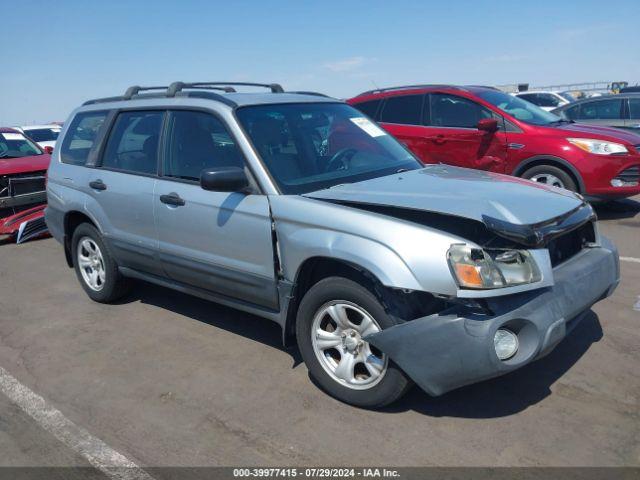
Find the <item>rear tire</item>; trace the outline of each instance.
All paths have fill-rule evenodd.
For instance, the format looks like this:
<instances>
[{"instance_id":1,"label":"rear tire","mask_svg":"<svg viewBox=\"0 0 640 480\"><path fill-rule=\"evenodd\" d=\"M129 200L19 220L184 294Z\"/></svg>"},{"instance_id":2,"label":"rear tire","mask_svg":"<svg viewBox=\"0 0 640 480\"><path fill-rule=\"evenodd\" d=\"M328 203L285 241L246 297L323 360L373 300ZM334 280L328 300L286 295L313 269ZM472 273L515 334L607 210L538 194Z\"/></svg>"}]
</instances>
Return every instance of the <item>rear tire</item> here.
<instances>
[{"instance_id":1,"label":"rear tire","mask_svg":"<svg viewBox=\"0 0 640 480\"><path fill-rule=\"evenodd\" d=\"M74 267L78 280L89 297L96 302L105 303L110 303L124 296L130 289L130 280L122 276L114 259L103 240L98 230L92 224L84 223L76 228L72 236L71 249Z\"/></svg>"},{"instance_id":2,"label":"rear tire","mask_svg":"<svg viewBox=\"0 0 640 480\"><path fill-rule=\"evenodd\" d=\"M577 192L578 190L576 183L568 173L562 169L551 165L538 165L527 170L522 174L522 178L528 179L536 182L554 186Z\"/></svg>"},{"instance_id":3,"label":"rear tire","mask_svg":"<svg viewBox=\"0 0 640 480\"><path fill-rule=\"evenodd\" d=\"M374 295L367 289L357 283L342 277L329 277L312 286L304 296L297 313L296 334L299 349L311 376L330 395L346 403L361 407L376 408L392 403L404 395L411 385L404 373L384 354L361 338L394 325L400 322L388 314Z\"/></svg>"}]
</instances>

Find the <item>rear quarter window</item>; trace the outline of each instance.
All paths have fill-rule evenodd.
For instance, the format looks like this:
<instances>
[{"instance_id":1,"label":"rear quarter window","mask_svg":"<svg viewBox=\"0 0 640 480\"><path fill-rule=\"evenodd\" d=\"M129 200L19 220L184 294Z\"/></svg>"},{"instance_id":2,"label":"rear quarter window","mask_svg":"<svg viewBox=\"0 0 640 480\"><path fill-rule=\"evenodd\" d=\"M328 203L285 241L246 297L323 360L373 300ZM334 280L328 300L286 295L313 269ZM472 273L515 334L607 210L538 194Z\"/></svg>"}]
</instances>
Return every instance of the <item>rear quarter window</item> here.
<instances>
[{"instance_id":1,"label":"rear quarter window","mask_svg":"<svg viewBox=\"0 0 640 480\"><path fill-rule=\"evenodd\" d=\"M375 120L380 105L382 100L380 99L373 100L354 104L352 105L366 115Z\"/></svg>"},{"instance_id":2,"label":"rear quarter window","mask_svg":"<svg viewBox=\"0 0 640 480\"><path fill-rule=\"evenodd\" d=\"M75 116L70 125L63 141L60 153L62 162L67 164L78 165L84 165L97 137L98 133L104 122L108 112L106 111L92 112L80 113Z\"/></svg>"}]
</instances>

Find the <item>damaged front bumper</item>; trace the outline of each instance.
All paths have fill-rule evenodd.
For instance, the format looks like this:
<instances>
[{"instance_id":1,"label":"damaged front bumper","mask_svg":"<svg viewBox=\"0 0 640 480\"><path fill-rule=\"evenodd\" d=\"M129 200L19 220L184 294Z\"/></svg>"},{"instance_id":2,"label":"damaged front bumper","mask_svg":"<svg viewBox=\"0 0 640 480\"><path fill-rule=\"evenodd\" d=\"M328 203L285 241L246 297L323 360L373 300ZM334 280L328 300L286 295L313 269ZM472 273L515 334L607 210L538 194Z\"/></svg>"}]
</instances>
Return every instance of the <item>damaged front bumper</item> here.
<instances>
[{"instance_id":1,"label":"damaged front bumper","mask_svg":"<svg viewBox=\"0 0 640 480\"><path fill-rule=\"evenodd\" d=\"M48 230L44 220L44 211L47 204L42 204L19 212L13 215L0 219L0 237L15 237L17 243L22 243L31 239L42 237L48 235Z\"/></svg>"},{"instance_id":2,"label":"damaged front bumper","mask_svg":"<svg viewBox=\"0 0 640 480\"><path fill-rule=\"evenodd\" d=\"M486 299L492 314L486 315L453 309L413 320L365 337L367 341L385 353L427 393L437 396L459 387L504 374L521 367L549 353L576 325L584 313L595 303L611 294L619 283L619 264L617 248L603 236L600 246L585 249L553 270L555 285L532 291ZM509 329L517 335L519 347L514 357L502 361L495 355L494 336L499 327Z\"/></svg>"}]
</instances>

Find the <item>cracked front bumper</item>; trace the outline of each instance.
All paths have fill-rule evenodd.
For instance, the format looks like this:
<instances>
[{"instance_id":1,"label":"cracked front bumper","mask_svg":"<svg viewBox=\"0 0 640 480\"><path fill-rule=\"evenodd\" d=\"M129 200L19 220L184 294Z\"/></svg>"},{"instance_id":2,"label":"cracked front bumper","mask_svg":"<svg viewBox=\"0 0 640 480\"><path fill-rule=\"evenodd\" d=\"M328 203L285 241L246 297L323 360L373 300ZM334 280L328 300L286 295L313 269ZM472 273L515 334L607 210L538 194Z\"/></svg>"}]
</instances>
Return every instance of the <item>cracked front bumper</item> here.
<instances>
[{"instance_id":1,"label":"cracked front bumper","mask_svg":"<svg viewBox=\"0 0 640 480\"><path fill-rule=\"evenodd\" d=\"M610 295L618 285L620 276L617 250L609 240L603 237L601 246L585 249L577 255L554 269L554 285L533 291L488 299L488 304L493 314L487 315L449 310L410 321L366 337L367 341L385 353L427 393L437 396L456 388L507 373L523 366L549 353L575 326L593 304ZM500 328L507 328L518 335L519 349L512 358L501 362L496 355L493 341L495 333Z\"/></svg>"}]
</instances>

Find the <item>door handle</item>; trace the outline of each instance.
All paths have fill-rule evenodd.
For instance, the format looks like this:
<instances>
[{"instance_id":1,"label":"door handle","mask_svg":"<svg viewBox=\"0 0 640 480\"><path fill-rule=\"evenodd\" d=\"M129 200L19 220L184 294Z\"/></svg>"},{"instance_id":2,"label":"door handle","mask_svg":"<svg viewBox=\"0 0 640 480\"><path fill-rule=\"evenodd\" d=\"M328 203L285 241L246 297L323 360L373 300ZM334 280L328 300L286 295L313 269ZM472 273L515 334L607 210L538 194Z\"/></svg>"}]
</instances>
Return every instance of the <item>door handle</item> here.
<instances>
[{"instance_id":1,"label":"door handle","mask_svg":"<svg viewBox=\"0 0 640 480\"><path fill-rule=\"evenodd\" d=\"M177 206L181 206L185 205L185 200L180 197L177 193L172 192L172 193L165 195L161 195L160 197L160 201L165 204L170 205Z\"/></svg>"},{"instance_id":2,"label":"door handle","mask_svg":"<svg viewBox=\"0 0 640 480\"><path fill-rule=\"evenodd\" d=\"M443 135L437 135L434 137L432 137L434 143L439 144L444 144L446 141L446 137Z\"/></svg>"},{"instance_id":3,"label":"door handle","mask_svg":"<svg viewBox=\"0 0 640 480\"><path fill-rule=\"evenodd\" d=\"M99 190L102 191L107 189L107 187L100 178L99 180L91 181L89 184L90 187L95 190Z\"/></svg>"}]
</instances>

